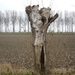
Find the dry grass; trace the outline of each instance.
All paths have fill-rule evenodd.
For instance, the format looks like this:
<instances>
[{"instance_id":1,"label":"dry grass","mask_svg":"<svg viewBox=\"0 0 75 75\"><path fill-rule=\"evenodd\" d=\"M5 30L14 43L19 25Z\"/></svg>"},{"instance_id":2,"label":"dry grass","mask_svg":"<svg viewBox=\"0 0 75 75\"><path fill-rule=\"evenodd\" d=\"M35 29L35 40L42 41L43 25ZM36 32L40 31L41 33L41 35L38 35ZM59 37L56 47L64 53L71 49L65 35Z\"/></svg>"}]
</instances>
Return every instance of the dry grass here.
<instances>
[{"instance_id":1,"label":"dry grass","mask_svg":"<svg viewBox=\"0 0 75 75\"><path fill-rule=\"evenodd\" d=\"M57 69L55 68L51 70L51 75L75 75L75 69L70 68L68 69L63 68Z\"/></svg>"},{"instance_id":2,"label":"dry grass","mask_svg":"<svg viewBox=\"0 0 75 75\"><path fill-rule=\"evenodd\" d=\"M4 63L6 64L0 64L0 75L39 75L39 73L37 73L33 70L24 68L24 67L19 68L15 66L16 67L11 67L13 66L9 63ZM75 75L75 69L70 68L68 69L62 68L58 69L54 68L55 69L48 70L46 74L47 75Z\"/></svg>"},{"instance_id":3,"label":"dry grass","mask_svg":"<svg viewBox=\"0 0 75 75\"><path fill-rule=\"evenodd\" d=\"M32 75L33 72L34 74L34 70L27 69L23 67L19 68L21 67L15 67L17 66L13 67L12 66L10 63L3 63L5 64L0 64L0 75Z\"/></svg>"}]
</instances>

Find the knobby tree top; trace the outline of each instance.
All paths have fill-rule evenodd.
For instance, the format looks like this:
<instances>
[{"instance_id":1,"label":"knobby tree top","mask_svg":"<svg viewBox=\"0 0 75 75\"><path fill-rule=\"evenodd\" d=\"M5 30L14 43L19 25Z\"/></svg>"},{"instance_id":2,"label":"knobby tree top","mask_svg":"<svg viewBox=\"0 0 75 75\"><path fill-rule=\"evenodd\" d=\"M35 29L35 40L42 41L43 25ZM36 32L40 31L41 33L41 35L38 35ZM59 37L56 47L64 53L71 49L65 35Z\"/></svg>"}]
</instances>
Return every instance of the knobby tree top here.
<instances>
[{"instance_id":1,"label":"knobby tree top","mask_svg":"<svg viewBox=\"0 0 75 75\"><path fill-rule=\"evenodd\" d=\"M51 16L50 11L51 11L51 8L48 7L48 8L46 8L44 7L39 10L39 5L33 5L33 6L31 6L30 5L26 7L25 11L26 11L27 15L28 15L28 18L31 24L32 32L36 39L35 39L35 42L34 45L39 45L39 44L42 44L44 42L44 39L43 39L44 37L43 36L47 35L45 34L46 33L49 26L58 17L58 14L57 13L54 16ZM37 42L36 42L37 41ZM39 42L38 41L39 41ZM37 43L37 44L36 44Z\"/></svg>"},{"instance_id":2,"label":"knobby tree top","mask_svg":"<svg viewBox=\"0 0 75 75\"><path fill-rule=\"evenodd\" d=\"M39 10L39 5L37 5L29 6L31 5L27 6L25 10L28 16L30 22L32 22L33 19L35 23L36 20L40 20L43 24L43 25L47 25L48 23L48 25L55 20L58 16L57 12L54 16L51 16L50 14L51 8L47 7L49 8L46 8L44 7ZM32 16L33 18L31 18ZM33 16L34 14L34 17Z\"/></svg>"}]
</instances>

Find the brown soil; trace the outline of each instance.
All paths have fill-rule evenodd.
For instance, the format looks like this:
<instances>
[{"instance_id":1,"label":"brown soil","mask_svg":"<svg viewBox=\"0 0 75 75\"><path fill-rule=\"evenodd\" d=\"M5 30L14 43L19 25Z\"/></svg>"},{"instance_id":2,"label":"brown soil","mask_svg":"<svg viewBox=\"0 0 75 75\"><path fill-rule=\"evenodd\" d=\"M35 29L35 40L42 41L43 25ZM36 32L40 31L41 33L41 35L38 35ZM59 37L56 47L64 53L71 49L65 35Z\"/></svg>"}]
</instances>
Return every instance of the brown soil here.
<instances>
[{"instance_id":1,"label":"brown soil","mask_svg":"<svg viewBox=\"0 0 75 75\"><path fill-rule=\"evenodd\" d=\"M32 68L34 65L34 55L32 41L32 35L30 34L31 35L27 34L14 34L10 33L12 34L0 34L0 63L11 63L13 66L14 64L20 66L25 66L27 68ZM53 35L48 34L47 37L46 47L47 61L47 66L48 68L52 68L56 67L57 68L64 67L66 68L71 67L75 67L75 35L70 35L72 34L68 35L67 34L65 35L60 35L62 34L56 35L57 34Z\"/></svg>"}]
</instances>

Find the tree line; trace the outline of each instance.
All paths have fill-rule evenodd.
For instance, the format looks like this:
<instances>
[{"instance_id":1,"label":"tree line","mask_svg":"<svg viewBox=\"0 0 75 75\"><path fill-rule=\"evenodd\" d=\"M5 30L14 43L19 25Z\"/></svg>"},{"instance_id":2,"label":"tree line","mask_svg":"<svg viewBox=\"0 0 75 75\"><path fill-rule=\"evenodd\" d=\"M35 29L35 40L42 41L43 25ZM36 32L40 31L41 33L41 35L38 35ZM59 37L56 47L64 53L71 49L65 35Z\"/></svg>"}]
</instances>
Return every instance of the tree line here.
<instances>
[{"instance_id":1,"label":"tree line","mask_svg":"<svg viewBox=\"0 0 75 75\"><path fill-rule=\"evenodd\" d=\"M19 28L18 27L18 32L21 32L23 28L23 32L30 32L31 28L30 30L30 24L28 20L28 17L25 12L19 12L12 10L14 11L7 11L9 10L5 11L4 14L1 10L0 13L0 32L4 32L2 31L8 32L12 30L10 28L8 27L12 26L12 28L13 31L11 32L16 32L15 26L16 28L17 24ZM75 11L67 11L65 10L64 12L60 11L57 12L59 15L58 19L50 25L49 30L48 28L48 32L75 32ZM3 31L3 26L4 26L4 30Z\"/></svg>"},{"instance_id":2,"label":"tree line","mask_svg":"<svg viewBox=\"0 0 75 75\"><path fill-rule=\"evenodd\" d=\"M59 32L75 32L75 11L69 11L65 10L64 12L58 11L59 16L55 22L53 22L49 29L50 32L56 32L54 31Z\"/></svg>"},{"instance_id":3,"label":"tree line","mask_svg":"<svg viewBox=\"0 0 75 75\"><path fill-rule=\"evenodd\" d=\"M13 10L14 11L5 11L4 14L1 10L0 13L0 32L6 31L4 32L9 32L9 29L11 31L9 27L11 25L12 25L12 29L13 31L11 32L16 32L15 26L19 25L18 26L19 28L19 32L21 32L22 27L25 33L26 29L26 25L28 25L27 22L28 24L28 20L26 14L22 12L18 12ZM3 25L5 28L4 29L6 30L3 30ZM28 30L28 32L29 32L29 31Z\"/></svg>"}]
</instances>

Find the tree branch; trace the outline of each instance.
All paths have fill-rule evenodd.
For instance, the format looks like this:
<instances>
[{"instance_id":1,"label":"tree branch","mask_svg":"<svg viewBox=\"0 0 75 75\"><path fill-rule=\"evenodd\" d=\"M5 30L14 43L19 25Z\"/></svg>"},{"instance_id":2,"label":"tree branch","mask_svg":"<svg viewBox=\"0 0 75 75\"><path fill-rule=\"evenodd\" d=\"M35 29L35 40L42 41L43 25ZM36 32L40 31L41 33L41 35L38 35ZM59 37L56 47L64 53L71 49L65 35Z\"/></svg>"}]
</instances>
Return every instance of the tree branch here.
<instances>
[{"instance_id":1,"label":"tree branch","mask_svg":"<svg viewBox=\"0 0 75 75\"><path fill-rule=\"evenodd\" d=\"M58 18L58 14L57 13L51 18L50 19L49 23L51 23Z\"/></svg>"},{"instance_id":2,"label":"tree branch","mask_svg":"<svg viewBox=\"0 0 75 75\"><path fill-rule=\"evenodd\" d=\"M47 25L46 30L46 32L48 28L51 23L55 21L53 20L56 20L58 18L58 14L57 13L52 17L50 18Z\"/></svg>"}]
</instances>

